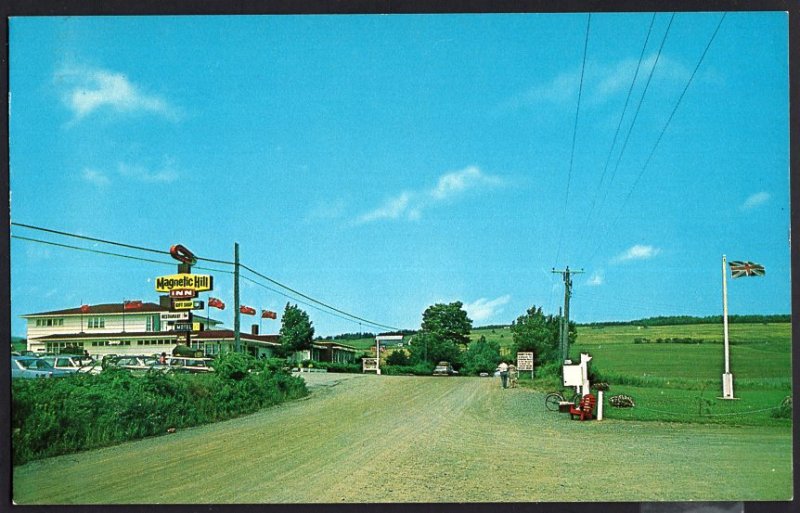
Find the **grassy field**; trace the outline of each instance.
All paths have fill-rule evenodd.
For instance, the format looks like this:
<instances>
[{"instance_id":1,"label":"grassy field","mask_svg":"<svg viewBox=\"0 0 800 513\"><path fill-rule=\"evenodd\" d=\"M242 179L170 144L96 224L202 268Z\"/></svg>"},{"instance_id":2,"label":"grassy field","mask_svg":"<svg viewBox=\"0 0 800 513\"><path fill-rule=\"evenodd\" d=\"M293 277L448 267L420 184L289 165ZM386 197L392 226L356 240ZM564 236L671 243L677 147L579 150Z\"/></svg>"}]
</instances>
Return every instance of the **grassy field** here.
<instances>
[{"instance_id":1,"label":"grassy field","mask_svg":"<svg viewBox=\"0 0 800 513\"><path fill-rule=\"evenodd\" d=\"M722 325L708 324L668 326L641 328L634 326L578 327L578 341L571 348L570 354L576 361L581 351L592 355L592 370L612 385L606 397L616 394L630 395L636 400L636 407L631 409L607 408L607 415L612 418L631 420L742 425L791 425L791 420L774 418L773 413L791 392L791 323L730 324L731 369L735 377L735 401L719 400L724 363ZM474 340L482 336L510 349L514 339L509 328L475 329L470 337ZM542 390L560 388L555 377L522 382L523 385ZM703 339L702 344L656 343L657 339L682 338ZM647 338L651 343L634 343L637 338Z\"/></svg>"},{"instance_id":2,"label":"grassy field","mask_svg":"<svg viewBox=\"0 0 800 513\"><path fill-rule=\"evenodd\" d=\"M701 501L786 500L792 496L791 428L784 426L730 426L606 420L599 422L573 422L568 415L545 411L542 392L523 388L501 390L496 379L471 377L453 378L320 374L304 376L312 387L311 397L244 417L108 448L34 462L14 468L13 497L17 504L298 503L618 501Z\"/></svg>"}]
</instances>

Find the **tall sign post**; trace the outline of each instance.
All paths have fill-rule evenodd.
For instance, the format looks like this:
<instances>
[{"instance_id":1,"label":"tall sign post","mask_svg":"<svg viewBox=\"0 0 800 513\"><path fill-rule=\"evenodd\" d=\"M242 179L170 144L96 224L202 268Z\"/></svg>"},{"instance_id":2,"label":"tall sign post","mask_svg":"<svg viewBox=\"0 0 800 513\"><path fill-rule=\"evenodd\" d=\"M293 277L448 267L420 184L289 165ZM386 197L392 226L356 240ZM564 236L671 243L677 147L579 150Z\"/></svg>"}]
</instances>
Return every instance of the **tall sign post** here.
<instances>
[{"instance_id":1,"label":"tall sign post","mask_svg":"<svg viewBox=\"0 0 800 513\"><path fill-rule=\"evenodd\" d=\"M240 339L240 319L239 274L239 244L235 242L234 251L234 328L234 348L235 352L239 353L241 344Z\"/></svg>"},{"instance_id":2,"label":"tall sign post","mask_svg":"<svg viewBox=\"0 0 800 513\"><path fill-rule=\"evenodd\" d=\"M725 371L722 377L723 391L723 395L722 399L735 399L733 385L733 375L730 371L729 336L728 321L727 288L727 273L726 256L722 255L723 293L723 320L724 342L724 361ZM765 275L765 269L763 265L748 261L730 261L730 267L732 279L743 277L757 277Z\"/></svg>"},{"instance_id":3,"label":"tall sign post","mask_svg":"<svg viewBox=\"0 0 800 513\"><path fill-rule=\"evenodd\" d=\"M727 292L727 271L726 256L722 255L722 279L723 301L723 320L724 342L724 372L722 376L723 394L723 399L734 399L733 382L733 376L730 372L729 338L728 317Z\"/></svg>"},{"instance_id":4,"label":"tall sign post","mask_svg":"<svg viewBox=\"0 0 800 513\"><path fill-rule=\"evenodd\" d=\"M196 264L197 259L193 253L182 245L178 244L170 247L170 255L179 262L177 270L177 274L157 277L155 287L156 291L168 293L171 299L170 312L183 312L178 316L174 317L174 331L185 333L184 342L188 348L191 344L191 331L194 329L191 310L195 307L195 302L191 300L197 297L198 292L213 290L213 276L207 275L191 274L191 267Z\"/></svg>"}]
</instances>

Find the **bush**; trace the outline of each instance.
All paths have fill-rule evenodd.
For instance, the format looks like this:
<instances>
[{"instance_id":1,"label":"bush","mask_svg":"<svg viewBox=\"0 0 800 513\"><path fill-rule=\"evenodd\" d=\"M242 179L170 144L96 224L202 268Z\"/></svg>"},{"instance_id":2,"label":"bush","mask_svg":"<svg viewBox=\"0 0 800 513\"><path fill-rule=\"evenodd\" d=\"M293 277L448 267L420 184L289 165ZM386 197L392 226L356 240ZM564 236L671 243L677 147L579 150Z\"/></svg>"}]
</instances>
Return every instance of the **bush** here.
<instances>
[{"instance_id":1,"label":"bush","mask_svg":"<svg viewBox=\"0 0 800 513\"><path fill-rule=\"evenodd\" d=\"M406 366L410 364L410 360L408 355L404 350L400 349L392 351L386 359L386 364L396 366Z\"/></svg>"},{"instance_id":2,"label":"bush","mask_svg":"<svg viewBox=\"0 0 800 513\"><path fill-rule=\"evenodd\" d=\"M325 369L329 372L340 373L360 373L362 370L362 365L358 363L324 362L314 362L314 368Z\"/></svg>"},{"instance_id":3,"label":"bush","mask_svg":"<svg viewBox=\"0 0 800 513\"><path fill-rule=\"evenodd\" d=\"M634 401L632 397L627 395L616 395L609 398L609 403L613 406L621 408L634 407L635 405Z\"/></svg>"},{"instance_id":4,"label":"bush","mask_svg":"<svg viewBox=\"0 0 800 513\"><path fill-rule=\"evenodd\" d=\"M216 373L200 374L176 374L151 371L142 376L135 376L123 369L108 369L97 375L79 373L60 379L12 379L12 457L14 466L31 460L95 448L164 433L171 429L182 428L234 417L291 399L308 395L304 382L282 370L271 369L274 363L239 354L229 354L215 360Z\"/></svg>"},{"instance_id":5,"label":"bush","mask_svg":"<svg viewBox=\"0 0 800 513\"><path fill-rule=\"evenodd\" d=\"M382 373L389 375L409 375L407 374L427 376L432 374L435 367L435 364L431 362L420 362L415 365L401 366L387 366L382 369Z\"/></svg>"},{"instance_id":6,"label":"bush","mask_svg":"<svg viewBox=\"0 0 800 513\"><path fill-rule=\"evenodd\" d=\"M778 407L772 411L772 417L777 418L783 418L792 419L792 408L793 408L791 396L786 396L782 401L779 407Z\"/></svg>"}]
</instances>

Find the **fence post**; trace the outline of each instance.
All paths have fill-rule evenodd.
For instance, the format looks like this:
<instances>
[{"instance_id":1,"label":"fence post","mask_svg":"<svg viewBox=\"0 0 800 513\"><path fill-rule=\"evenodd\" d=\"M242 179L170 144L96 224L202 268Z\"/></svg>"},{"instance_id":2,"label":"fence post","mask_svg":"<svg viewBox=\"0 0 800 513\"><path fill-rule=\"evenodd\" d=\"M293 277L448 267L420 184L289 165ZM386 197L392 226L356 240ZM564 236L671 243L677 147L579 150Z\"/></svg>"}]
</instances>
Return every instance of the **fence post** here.
<instances>
[{"instance_id":1,"label":"fence post","mask_svg":"<svg viewBox=\"0 0 800 513\"><path fill-rule=\"evenodd\" d=\"M601 389L598 393L597 417L597 420L603 420L603 397L604 393Z\"/></svg>"}]
</instances>

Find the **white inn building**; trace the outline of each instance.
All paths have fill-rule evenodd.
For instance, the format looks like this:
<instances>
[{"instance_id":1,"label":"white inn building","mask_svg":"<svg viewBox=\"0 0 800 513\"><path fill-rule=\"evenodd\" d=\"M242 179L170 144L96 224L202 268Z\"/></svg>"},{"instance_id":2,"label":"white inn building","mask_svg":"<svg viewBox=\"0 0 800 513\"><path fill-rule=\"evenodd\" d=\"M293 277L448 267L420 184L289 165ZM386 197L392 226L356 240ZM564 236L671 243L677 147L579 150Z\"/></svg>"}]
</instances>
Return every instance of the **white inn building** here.
<instances>
[{"instance_id":1,"label":"white inn building","mask_svg":"<svg viewBox=\"0 0 800 513\"><path fill-rule=\"evenodd\" d=\"M131 355L170 353L176 346L185 342L185 332L175 331L175 312L158 304L141 302L127 309L123 303L102 304L23 315L27 322L27 349L35 353L46 354L58 354L65 352L85 351L95 358L108 354ZM194 313L193 318L193 329L190 340L193 348L202 349L206 355L213 355L232 350L234 346L234 334L232 330L217 329L221 322ZM245 351L257 357L273 355L274 347L279 345L277 335L258 335L255 328L251 334L240 333L240 341Z\"/></svg>"},{"instance_id":2,"label":"white inn building","mask_svg":"<svg viewBox=\"0 0 800 513\"><path fill-rule=\"evenodd\" d=\"M159 304L138 301L129 303L127 309L124 303L102 304L23 315L27 322L27 349L38 354L52 354L86 352L96 358L109 354L120 355L150 355L165 352L170 355L177 345L185 343L185 331L175 331L175 322L181 322L180 313ZM202 350L205 355L211 356L235 350L235 338L233 330L220 328L221 322L193 313L193 329L190 333L190 347ZM256 357L271 357L280 344L278 335L258 335L258 325L254 323L250 333L240 333L240 343L243 350ZM305 352L304 358L332 362L353 362L357 356L355 348L337 343L318 341L312 345L312 350Z\"/></svg>"}]
</instances>

